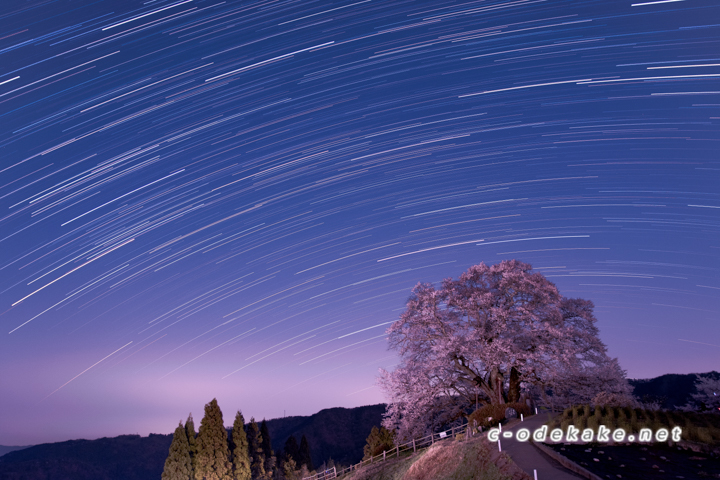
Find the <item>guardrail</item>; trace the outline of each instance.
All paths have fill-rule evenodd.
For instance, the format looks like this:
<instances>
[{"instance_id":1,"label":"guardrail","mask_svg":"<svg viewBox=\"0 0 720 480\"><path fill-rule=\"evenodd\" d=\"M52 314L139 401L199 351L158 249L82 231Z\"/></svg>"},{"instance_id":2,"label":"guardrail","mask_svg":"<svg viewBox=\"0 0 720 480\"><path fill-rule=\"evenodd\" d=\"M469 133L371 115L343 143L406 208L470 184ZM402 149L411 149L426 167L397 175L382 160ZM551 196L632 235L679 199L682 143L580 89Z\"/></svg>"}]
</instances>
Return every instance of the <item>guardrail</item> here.
<instances>
[{"instance_id":1,"label":"guardrail","mask_svg":"<svg viewBox=\"0 0 720 480\"><path fill-rule=\"evenodd\" d=\"M413 453L420 449L431 447L437 440L438 442L449 438L454 438L459 434L463 434L468 438L473 434L472 429L467 424L452 428L438 433L433 433L419 439L414 439L403 444L396 445L394 449L383 451L381 455L373 456L356 464L339 471L335 467L305 478L301 480L327 480L341 477L348 473L355 470L364 465L371 464L375 462L384 461L389 458L399 457L401 453L412 451Z\"/></svg>"}]
</instances>

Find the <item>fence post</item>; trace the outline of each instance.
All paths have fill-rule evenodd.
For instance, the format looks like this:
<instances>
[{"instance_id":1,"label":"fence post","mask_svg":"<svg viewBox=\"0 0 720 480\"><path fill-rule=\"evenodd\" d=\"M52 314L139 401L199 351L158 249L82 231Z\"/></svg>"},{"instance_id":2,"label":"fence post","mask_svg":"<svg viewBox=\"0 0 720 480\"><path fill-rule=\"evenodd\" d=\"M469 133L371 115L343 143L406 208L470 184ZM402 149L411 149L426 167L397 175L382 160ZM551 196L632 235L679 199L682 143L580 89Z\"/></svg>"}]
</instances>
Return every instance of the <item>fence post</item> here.
<instances>
[{"instance_id":1,"label":"fence post","mask_svg":"<svg viewBox=\"0 0 720 480\"><path fill-rule=\"evenodd\" d=\"M396 450L397 456L399 459L399 445L400 444L396 445Z\"/></svg>"},{"instance_id":2,"label":"fence post","mask_svg":"<svg viewBox=\"0 0 720 480\"><path fill-rule=\"evenodd\" d=\"M413 453L417 452L416 451L416 448L415 439L412 440L413 448Z\"/></svg>"},{"instance_id":3,"label":"fence post","mask_svg":"<svg viewBox=\"0 0 720 480\"><path fill-rule=\"evenodd\" d=\"M431 432L431 445L434 445L434 433Z\"/></svg>"},{"instance_id":4,"label":"fence post","mask_svg":"<svg viewBox=\"0 0 720 480\"><path fill-rule=\"evenodd\" d=\"M451 437L455 438L454 437L454 426L451 426Z\"/></svg>"},{"instance_id":5,"label":"fence post","mask_svg":"<svg viewBox=\"0 0 720 480\"><path fill-rule=\"evenodd\" d=\"M383 461L385 461L386 457L386 452L387 451L383 450Z\"/></svg>"}]
</instances>

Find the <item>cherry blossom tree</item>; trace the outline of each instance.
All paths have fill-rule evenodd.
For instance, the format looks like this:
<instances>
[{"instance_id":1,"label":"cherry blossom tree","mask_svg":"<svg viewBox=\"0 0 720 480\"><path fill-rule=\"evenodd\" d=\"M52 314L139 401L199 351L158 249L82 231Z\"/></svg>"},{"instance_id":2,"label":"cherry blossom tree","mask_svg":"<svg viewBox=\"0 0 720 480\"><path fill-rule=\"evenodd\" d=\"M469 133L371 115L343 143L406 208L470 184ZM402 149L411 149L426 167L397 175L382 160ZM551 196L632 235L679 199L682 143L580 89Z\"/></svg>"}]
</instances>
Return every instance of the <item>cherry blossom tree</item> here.
<instances>
[{"instance_id":1,"label":"cherry blossom tree","mask_svg":"<svg viewBox=\"0 0 720 480\"><path fill-rule=\"evenodd\" d=\"M565 406L589 403L596 405L603 405L639 407L639 403L632 394L633 388L625 379L625 373L621 368L617 360L606 357L598 357L593 362L581 363L570 365L555 378L544 388L540 388L540 395L545 405L566 407ZM551 390L552 395L548 395L547 389Z\"/></svg>"},{"instance_id":2,"label":"cherry blossom tree","mask_svg":"<svg viewBox=\"0 0 720 480\"><path fill-rule=\"evenodd\" d=\"M707 376L698 376L695 383L696 393L691 394L691 399L684 409L703 412L720 413L720 378L716 378L710 374L706 374Z\"/></svg>"},{"instance_id":3,"label":"cherry blossom tree","mask_svg":"<svg viewBox=\"0 0 720 480\"><path fill-rule=\"evenodd\" d=\"M464 415L468 408L476 403L476 395L486 403L498 404L520 401L522 389L533 385L543 393L563 397L563 401L593 398L600 391L626 393L629 388L617 361L607 357L606 348L598 336L592 301L562 297L555 286L540 273L532 272L531 265L510 259L489 267L483 263L471 267L456 280L446 278L438 290L433 285L420 283L415 287L400 318L388 328L389 346L399 352L402 363L392 372L381 370L380 385L390 399L383 425L387 428L398 430L401 437L414 436ZM575 394L567 395L574 379L582 379Z\"/></svg>"}]
</instances>

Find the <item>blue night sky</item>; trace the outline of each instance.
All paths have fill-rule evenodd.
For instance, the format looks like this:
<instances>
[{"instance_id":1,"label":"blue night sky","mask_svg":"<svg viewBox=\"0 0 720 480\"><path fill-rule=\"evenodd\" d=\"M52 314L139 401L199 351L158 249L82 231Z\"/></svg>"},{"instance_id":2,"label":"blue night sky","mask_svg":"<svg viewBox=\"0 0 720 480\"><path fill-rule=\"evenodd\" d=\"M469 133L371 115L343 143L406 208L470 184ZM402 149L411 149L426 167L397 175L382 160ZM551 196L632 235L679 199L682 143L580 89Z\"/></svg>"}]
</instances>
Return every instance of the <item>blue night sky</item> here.
<instances>
[{"instance_id":1,"label":"blue night sky","mask_svg":"<svg viewBox=\"0 0 720 480\"><path fill-rule=\"evenodd\" d=\"M565 295L594 301L602 339L632 379L720 368L720 239L720 3L705 0L623 1L533 0L409 1L13 0L0 5L0 422L0 445L27 444L133 433L168 433L192 411L199 425L203 405L216 396L229 424L236 409L257 419L310 414L327 407L351 407L385 401L375 382L378 368L392 368L399 360L386 346L385 329L398 317L414 284L456 277L471 265L518 258L546 275Z\"/></svg>"}]
</instances>

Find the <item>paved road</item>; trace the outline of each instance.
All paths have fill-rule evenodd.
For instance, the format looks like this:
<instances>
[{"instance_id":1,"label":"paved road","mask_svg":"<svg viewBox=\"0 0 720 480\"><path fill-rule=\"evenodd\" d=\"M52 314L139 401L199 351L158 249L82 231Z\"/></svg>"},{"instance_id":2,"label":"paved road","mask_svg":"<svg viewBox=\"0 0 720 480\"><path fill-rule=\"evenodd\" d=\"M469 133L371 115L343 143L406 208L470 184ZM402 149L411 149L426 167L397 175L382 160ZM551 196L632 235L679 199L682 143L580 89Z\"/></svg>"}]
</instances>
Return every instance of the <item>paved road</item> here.
<instances>
[{"instance_id":1,"label":"paved road","mask_svg":"<svg viewBox=\"0 0 720 480\"><path fill-rule=\"evenodd\" d=\"M554 460L543 454L529 442L522 442L516 441L513 436L513 439L501 438L500 443L500 447L502 451L508 454L516 464L533 478L534 470L537 470L537 480L576 480L585 478L567 469ZM548 419L548 414L541 413L530 417L522 422L515 420L504 426L503 431L511 431L515 432L521 428L527 428L531 433L542 426Z\"/></svg>"}]
</instances>

